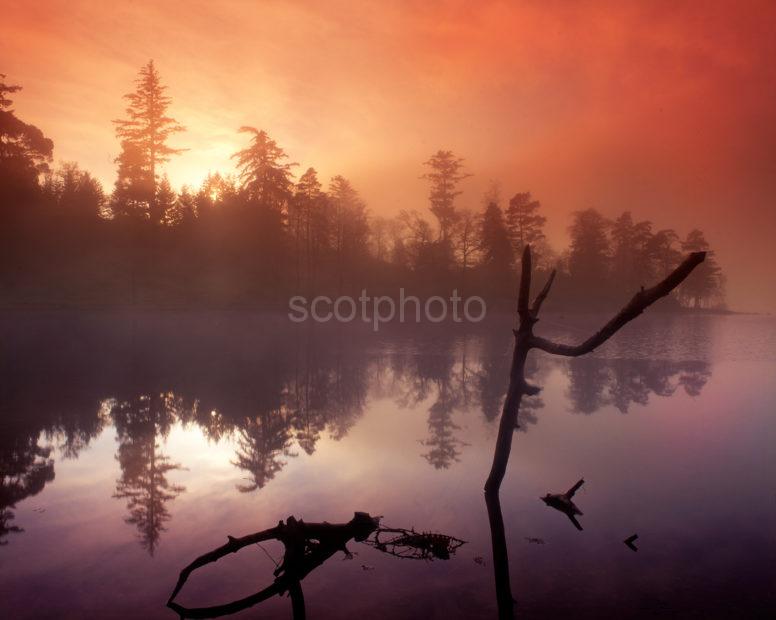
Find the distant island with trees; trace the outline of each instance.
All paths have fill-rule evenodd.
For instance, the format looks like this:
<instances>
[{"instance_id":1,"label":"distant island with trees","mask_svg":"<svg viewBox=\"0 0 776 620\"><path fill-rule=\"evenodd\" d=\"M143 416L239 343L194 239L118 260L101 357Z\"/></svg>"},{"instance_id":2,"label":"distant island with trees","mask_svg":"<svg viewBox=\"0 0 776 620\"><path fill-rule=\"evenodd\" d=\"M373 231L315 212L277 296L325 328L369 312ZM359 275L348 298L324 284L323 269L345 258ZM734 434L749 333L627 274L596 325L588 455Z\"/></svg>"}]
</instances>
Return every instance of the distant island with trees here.
<instances>
[{"instance_id":1,"label":"distant island with trees","mask_svg":"<svg viewBox=\"0 0 776 620\"><path fill-rule=\"evenodd\" d=\"M182 151L167 144L171 135L185 130L168 112L172 103L151 60L140 71L127 102L125 118L113 121L120 145L115 186L108 194L95 177L71 161L52 168L54 144L39 128L16 117L9 96L21 89L0 75L0 307L269 307L285 305L290 295L356 295L364 288L375 294L395 294L400 287L415 295L480 295L497 304L514 300L520 257L526 244L531 244L539 280L554 267L559 271L551 303L556 310L599 310L619 304L633 292L670 272L685 253L710 250L702 230L694 229L682 236L672 229L657 229L626 211L611 221L592 207L571 214L569 247L560 251L547 242L542 204L527 190L504 196L495 183L485 194L477 211L458 206L461 184L470 176L461 157L449 150L438 150L419 166L419 173L429 183L429 215L407 210L392 218L374 215L346 177L335 175L325 187L312 166L294 178L295 164L265 130L242 126L248 143L234 155L236 175L209 174L198 188L185 186L175 192L163 170L165 162ZM725 278L712 253L662 305L663 310L720 310L725 308Z\"/></svg>"}]
</instances>

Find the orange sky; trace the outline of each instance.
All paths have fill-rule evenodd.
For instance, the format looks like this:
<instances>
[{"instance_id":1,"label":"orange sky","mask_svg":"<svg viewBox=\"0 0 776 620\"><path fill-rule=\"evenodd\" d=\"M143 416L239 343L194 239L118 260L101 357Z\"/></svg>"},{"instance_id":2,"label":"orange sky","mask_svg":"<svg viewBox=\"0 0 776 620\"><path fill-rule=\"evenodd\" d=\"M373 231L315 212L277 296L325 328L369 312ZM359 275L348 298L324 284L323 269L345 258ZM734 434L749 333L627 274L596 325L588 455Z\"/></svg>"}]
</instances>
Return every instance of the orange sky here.
<instances>
[{"instance_id":1,"label":"orange sky","mask_svg":"<svg viewBox=\"0 0 776 620\"><path fill-rule=\"evenodd\" d=\"M682 234L695 225L706 231L728 276L730 304L744 310L775 311L776 217L776 3L762 2L382 2L212 2L174 1L109 3L3 1L0 17L0 71L25 88L14 97L18 116L41 127L54 141L56 160L75 160L112 186L117 145L110 120L123 115L122 95L130 89L138 67L153 57L174 101L170 112L189 129L174 138L175 145L191 149L167 166L173 184L196 183L209 171L232 171L229 155L244 143L235 130L244 123L266 129L301 167L314 166L324 178L343 173L361 190L373 213L392 214L403 208L426 208L420 163L437 148L450 148L465 157L473 177L465 182L461 205L476 206L491 178L500 180L505 195L529 189L544 203L552 242L565 245L569 212L593 205L609 216L628 209L659 227L674 227Z\"/></svg>"}]
</instances>

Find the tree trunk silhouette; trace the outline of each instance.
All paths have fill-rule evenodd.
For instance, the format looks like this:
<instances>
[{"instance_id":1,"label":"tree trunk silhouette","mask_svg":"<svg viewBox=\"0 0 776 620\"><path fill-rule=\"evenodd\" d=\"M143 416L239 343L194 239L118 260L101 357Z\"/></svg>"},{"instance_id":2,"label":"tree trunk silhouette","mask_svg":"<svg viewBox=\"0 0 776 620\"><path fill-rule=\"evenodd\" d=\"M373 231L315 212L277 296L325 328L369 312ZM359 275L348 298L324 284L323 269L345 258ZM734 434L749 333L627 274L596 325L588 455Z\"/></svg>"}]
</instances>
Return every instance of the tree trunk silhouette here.
<instances>
[{"instance_id":1,"label":"tree trunk silhouette","mask_svg":"<svg viewBox=\"0 0 776 620\"><path fill-rule=\"evenodd\" d=\"M506 539L500 503L499 493L511 452L513 434L517 424L519 409L523 395L536 395L541 389L526 382L525 375L525 364L529 351L533 348L557 355L576 357L590 352L605 342L626 324L637 317L649 306L672 291L705 259L706 252L693 252L670 274L661 282L649 289L642 288L609 322L583 342L577 345L557 343L534 335L533 329L538 320L539 312L550 290L555 277L554 269L540 293L529 308L532 259L530 245L526 245L522 256L521 275L518 299L518 328L513 330L515 341L508 389L501 416L491 469L484 488L491 532L494 570L499 618L510 619L514 617L514 601L511 590Z\"/></svg>"}]
</instances>

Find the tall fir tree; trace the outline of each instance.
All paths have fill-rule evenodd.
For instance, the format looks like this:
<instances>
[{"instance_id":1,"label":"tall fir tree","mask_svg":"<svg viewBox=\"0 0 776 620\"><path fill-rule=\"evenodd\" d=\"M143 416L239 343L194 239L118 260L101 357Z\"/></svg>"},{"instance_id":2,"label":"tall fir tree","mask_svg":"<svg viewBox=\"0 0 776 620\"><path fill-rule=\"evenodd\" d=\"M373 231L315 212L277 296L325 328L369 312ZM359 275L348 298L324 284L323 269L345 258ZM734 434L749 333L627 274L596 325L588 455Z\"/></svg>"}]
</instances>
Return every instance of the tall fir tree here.
<instances>
[{"instance_id":1,"label":"tall fir tree","mask_svg":"<svg viewBox=\"0 0 776 620\"><path fill-rule=\"evenodd\" d=\"M681 244L682 251L686 253L691 252L703 251L707 252L706 258L681 285L679 291L686 304L694 308L709 307L724 304L724 278L718 263L702 231L698 229L692 229Z\"/></svg>"},{"instance_id":2,"label":"tall fir tree","mask_svg":"<svg viewBox=\"0 0 776 620\"><path fill-rule=\"evenodd\" d=\"M541 206L540 202L533 199L530 192L524 192L513 195L506 210L505 219L510 239L516 256L520 258L526 245L530 244L533 251L537 243L545 237L543 230L546 218L538 213Z\"/></svg>"},{"instance_id":3,"label":"tall fir tree","mask_svg":"<svg viewBox=\"0 0 776 620\"><path fill-rule=\"evenodd\" d=\"M570 275L577 295L580 299L588 299L592 298L598 300L605 297L609 280L609 266L610 250L607 232L609 225L608 220L595 209L590 208L585 210L575 212L572 217L572 223L569 229L571 240L568 263Z\"/></svg>"},{"instance_id":4,"label":"tall fir tree","mask_svg":"<svg viewBox=\"0 0 776 620\"><path fill-rule=\"evenodd\" d=\"M445 243L449 241L453 226L457 218L457 213L455 207L455 200L462 192L457 189L460 182L471 175L463 171L463 159L458 157L451 151L439 150L424 163L430 170L420 178L430 181L431 186L429 194L430 210L437 219L439 227L439 240Z\"/></svg>"},{"instance_id":5,"label":"tall fir tree","mask_svg":"<svg viewBox=\"0 0 776 620\"><path fill-rule=\"evenodd\" d=\"M245 196L250 202L267 209L282 213L292 195L292 169L297 163L286 162L287 154L265 131L244 125L239 132L252 134L249 146L233 154L232 158L237 159L238 178Z\"/></svg>"},{"instance_id":6,"label":"tall fir tree","mask_svg":"<svg viewBox=\"0 0 776 620\"><path fill-rule=\"evenodd\" d=\"M345 283L346 277L352 274L355 267L362 262L367 250L369 227L365 203L349 181L342 176L338 175L331 180L328 192L332 223L331 227L332 241L332 248L334 252L337 277L337 284L340 291Z\"/></svg>"},{"instance_id":7,"label":"tall fir tree","mask_svg":"<svg viewBox=\"0 0 776 620\"><path fill-rule=\"evenodd\" d=\"M159 74L152 60L141 68L135 83L135 90L123 96L128 102L125 119L114 120L117 137L121 140L122 152L116 161L119 165L119 176L114 194L117 215L141 214L155 224L162 223L164 214L160 211L157 199L157 188L160 167L169 160L172 155L181 153L184 149L174 148L168 145L168 140L172 134L183 131L184 127L166 113L172 100L165 93L167 87L162 85Z\"/></svg>"},{"instance_id":8,"label":"tall fir tree","mask_svg":"<svg viewBox=\"0 0 776 620\"><path fill-rule=\"evenodd\" d=\"M482 265L490 271L502 274L508 273L512 264L513 256L503 213L500 207L494 202L489 202L485 208L480 221L480 250L482 254Z\"/></svg>"},{"instance_id":9,"label":"tall fir tree","mask_svg":"<svg viewBox=\"0 0 776 620\"><path fill-rule=\"evenodd\" d=\"M21 86L4 83L5 75L0 73L0 217L5 216L5 211L21 201L27 200L35 196L38 190L38 177L49 170L48 166L52 159L53 151L53 142L44 136L40 129L19 119L11 107L12 101L6 96L21 90Z\"/></svg>"}]
</instances>

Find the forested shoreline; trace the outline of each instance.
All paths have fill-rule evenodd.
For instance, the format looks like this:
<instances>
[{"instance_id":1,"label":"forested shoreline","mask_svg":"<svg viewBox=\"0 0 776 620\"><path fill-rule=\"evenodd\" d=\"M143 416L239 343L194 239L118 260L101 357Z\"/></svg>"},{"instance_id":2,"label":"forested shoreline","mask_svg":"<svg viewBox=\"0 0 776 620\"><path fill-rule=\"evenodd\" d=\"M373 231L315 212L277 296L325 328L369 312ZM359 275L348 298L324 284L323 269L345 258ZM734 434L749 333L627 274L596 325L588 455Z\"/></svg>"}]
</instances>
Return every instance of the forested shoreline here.
<instances>
[{"instance_id":1,"label":"forested shoreline","mask_svg":"<svg viewBox=\"0 0 776 620\"><path fill-rule=\"evenodd\" d=\"M297 166L266 131L250 127L239 128L249 138L245 148L234 154L235 174L209 174L199 186L174 190L164 172L164 164L183 149L169 146L170 137L185 130L169 115L172 102L152 61L143 67L127 99L126 117L113 122L120 148L115 185L109 192L87 171L70 161L53 166L54 145L40 129L17 118L9 97L21 87L0 81L0 307L285 307L290 296L303 295L397 295L400 288L416 296L480 295L498 306L514 299L519 259L526 244L532 245L539 282L553 267L559 270L549 310L597 310L614 306L675 268L684 253L711 249L700 228L682 235L637 219L628 211L611 220L592 207L573 214L569 226L570 245L564 249L551 247L545 235L546 218L541 203L529 191L503 192L495 182L473 209L462 206L460 196L470 175L463 157L442 148L418 165L418 174L428 182L428 214L405 210L390 218L373 214L349 180L339 174L326 183L311 166L296 176ZM662 306L665 310L725 308L724 277L712 254Z\"/></svg>"}]
</instances>

